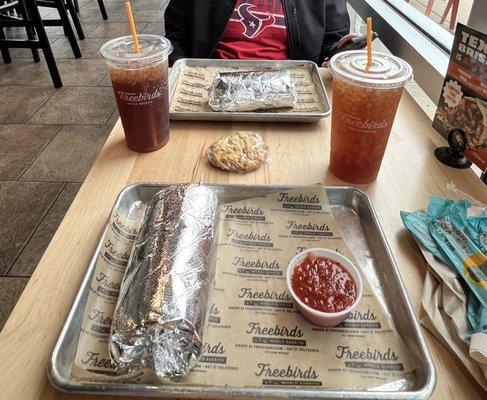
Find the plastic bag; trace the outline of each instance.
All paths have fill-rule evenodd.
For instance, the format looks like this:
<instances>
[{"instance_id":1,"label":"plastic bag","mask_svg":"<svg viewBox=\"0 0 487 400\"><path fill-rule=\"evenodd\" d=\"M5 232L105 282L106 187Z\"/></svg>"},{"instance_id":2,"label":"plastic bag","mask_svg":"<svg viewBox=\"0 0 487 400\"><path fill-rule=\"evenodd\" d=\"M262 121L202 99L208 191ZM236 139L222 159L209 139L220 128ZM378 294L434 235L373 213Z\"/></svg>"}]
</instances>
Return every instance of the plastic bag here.
<instances>
[{"instance_id":1,"label":"plastic bag","mask_svg":"<svg viewBox=\"0 0 487 400\"><path fill-rule=\"evenodd\" d=\"M400 212L404 224L416 238L421 245L446 264L455 269L469 289L468 318L474 332L487 332L487 255L485 251L487 247L487 213L483 212L470 215L473 208L468 200L453 201L436 197L430 197L427 214L421 211L411 212Z\"/></svg>"}]
</instances>

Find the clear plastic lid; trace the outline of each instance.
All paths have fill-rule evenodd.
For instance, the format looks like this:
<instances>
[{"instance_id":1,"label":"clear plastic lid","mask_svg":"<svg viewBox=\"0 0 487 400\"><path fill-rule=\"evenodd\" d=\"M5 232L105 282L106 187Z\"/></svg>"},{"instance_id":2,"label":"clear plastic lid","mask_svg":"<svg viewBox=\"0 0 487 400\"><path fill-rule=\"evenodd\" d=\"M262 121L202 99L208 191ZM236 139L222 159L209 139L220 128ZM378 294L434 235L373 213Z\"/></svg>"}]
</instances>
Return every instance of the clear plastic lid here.
<instances>
[{"instance_id":1,"label":"clear plastic lid","mask_svg":"<svg viewBox=\"0 0 487 400\"><path fill-rule=\"evenodd\" d=\"M148 64L166 59L173 49L171 42L166 38L158 35L146 34L139 34L138 37L140 51L134 54L133 47L133 38L129 35L113 39L107 42L101 47L100 52L109 64L120 64L125 65L134 63L135 65L144 64Z\"/></svg>"},{"instance_id":2,"label":"clear plastic lid","mask_svg":"<svg viewBox=\"0 0 487 400\"><path fill-rule=\"evenodd\" d=\"M372 52L372 66L367 70L367 55L366 51L347 51L334 55L330 61L329 66L330 72L335 76L347 81L358 85L375 87L380 88L389 88L400 87L404 85L412 79L413 73L411 66L403 60L394 56L377 52Z\"/></svg>"}]
</instances>

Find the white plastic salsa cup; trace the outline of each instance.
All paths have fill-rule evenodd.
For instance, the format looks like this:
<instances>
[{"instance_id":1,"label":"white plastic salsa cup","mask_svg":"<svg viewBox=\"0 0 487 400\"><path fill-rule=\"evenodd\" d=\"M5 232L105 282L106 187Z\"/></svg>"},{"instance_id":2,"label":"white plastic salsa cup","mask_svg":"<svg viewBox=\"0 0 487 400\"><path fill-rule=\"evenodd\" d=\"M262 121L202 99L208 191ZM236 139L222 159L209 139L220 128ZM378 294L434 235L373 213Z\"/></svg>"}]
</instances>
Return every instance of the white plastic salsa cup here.
<instances>
[{"instance_id":1,"label":"white plastic salsa cup","mask_svg":"<svg viewBox=\"0 0 487 400\"><path fill-rule=\"evenodd\" d=\"M301 314L308 320L314 324L325 327L330 327L338 325L347 318L348 314L354 310L358 304L362 296L362 279L358 269L349 259L335 251L322 248L314 248L305 250L294 257L290 262L287 269L286 280L288 289L292 296ZM297 295L294 291L292 285L292 277L295 269L310 253L317 257L323 257L329 259L338 263L351 275L355 282L356 288L356 296L354 301L350 306L339 312L327 312L319 311L305 304Z\"/></svg>"}]
</instances>

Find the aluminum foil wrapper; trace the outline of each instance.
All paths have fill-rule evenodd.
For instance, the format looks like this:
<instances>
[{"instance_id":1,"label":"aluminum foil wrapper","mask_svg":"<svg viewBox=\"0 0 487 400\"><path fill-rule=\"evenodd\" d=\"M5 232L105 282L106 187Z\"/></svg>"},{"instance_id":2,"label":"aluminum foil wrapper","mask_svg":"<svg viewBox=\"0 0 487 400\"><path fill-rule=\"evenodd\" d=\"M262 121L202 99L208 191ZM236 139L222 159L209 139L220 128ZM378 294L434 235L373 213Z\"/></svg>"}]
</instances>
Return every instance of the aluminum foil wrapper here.
<instances>
[{"instance_id":1,"label":"aluminum foil wrapper","mask_svg":"<svg viewBox=\"0 0 487 400\"><path fill-rule=\"evenodd\" d=\"M210 283L213 278L214 266L212 262L213 244L217 205L216 195L206 187L194 184L186 185L173 185L156 194L148 206L141 229L135 242L130 260L123 279L112 323L109 346L112 360L118 373L129 373L150 368L160 380L177 380L187 374L198 360L203 350L202 336L206 320L206 313Z\"/></svg>"},{"instance_id":2,"label":"aluminum foil wrapper","mask_svg":"<svg viewBox=\"0 0 487 400\"><path fill-rule=\"evenodd\" d=\"M291 81L291 76L289 71L283 70L278 71L225 72L217 74L213 83L209 90L209 106L215 111L243 112L270 109L295 107L296 97Z\"/></svg>"}]
</instances>

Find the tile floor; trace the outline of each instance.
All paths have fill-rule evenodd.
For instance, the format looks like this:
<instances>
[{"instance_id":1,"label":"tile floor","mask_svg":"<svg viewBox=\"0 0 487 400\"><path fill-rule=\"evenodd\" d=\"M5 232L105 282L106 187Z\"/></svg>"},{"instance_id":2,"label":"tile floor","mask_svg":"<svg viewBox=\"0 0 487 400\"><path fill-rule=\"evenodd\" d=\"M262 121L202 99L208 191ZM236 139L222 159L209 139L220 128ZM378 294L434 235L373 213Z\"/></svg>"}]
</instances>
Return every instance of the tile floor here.
<instances>
[{"instance_id":1,"label":"tile floor","mask_svg":"<svg viewBox=\"0 0 487 400\"><path fill-rule=\"evenodd\" d=\"M118 113L104 62L99 55L99 49L109 38L129 34L123 0L104 0L109 17L109 21L103 21L96 0L80 0L80 17L86 38L79 43L83 58L75 60L68 41L59 26L46 28L64 85L62 89L54 89L45 62L34 63L30 51L26 49L11 49L13 63L6 65L0 60L0 222L0 327L0 331L3 326L64 216L97 155L118 117ZM164 11L167 0L131 0L139 32L162 34ZM24 38L24 31L18 29L7 29L7 37ZM40 9L45 17L58 12L48 9Z\"/></svg>"}]
</instances>

